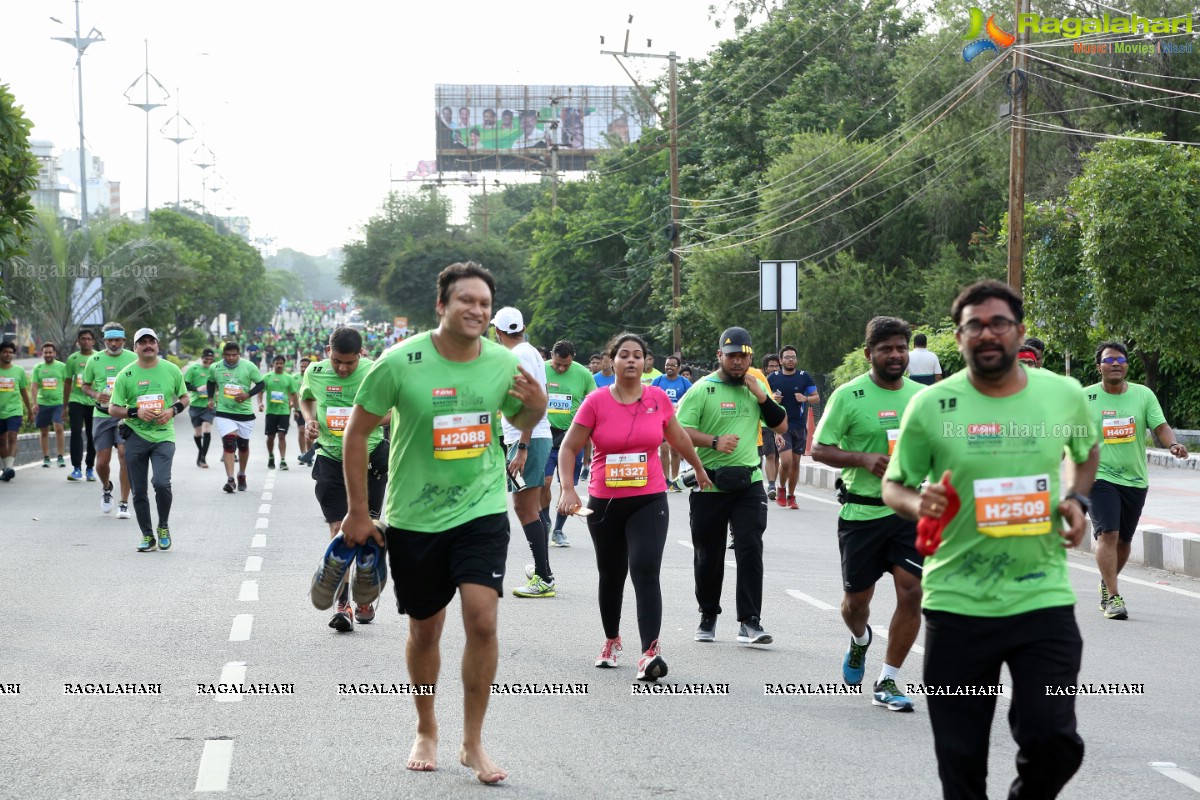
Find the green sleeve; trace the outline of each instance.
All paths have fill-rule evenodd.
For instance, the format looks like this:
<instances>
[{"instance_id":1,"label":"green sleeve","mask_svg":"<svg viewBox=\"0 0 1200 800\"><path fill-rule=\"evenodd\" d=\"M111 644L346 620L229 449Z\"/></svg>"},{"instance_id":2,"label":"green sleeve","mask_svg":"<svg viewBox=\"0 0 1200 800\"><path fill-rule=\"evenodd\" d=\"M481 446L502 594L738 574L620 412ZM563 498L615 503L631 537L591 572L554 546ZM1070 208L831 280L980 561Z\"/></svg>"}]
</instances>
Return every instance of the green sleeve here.
<instances>
[{"instance_id":1,"label":"green sleeve","mask_svg":"<svg viewBox=\"0 0 1200 800\"><path fill-rule=\"evenodd\" d=\"M303 376L299 378L299 399L303 401L309 399L316 399L311 390L307 370Z\"/></svg>"},{"instance_id":2,"label":"green sleeve","mask_svg":"<svg viewBox=\"0 0 1200 800\"><path fill-rule=\"evenodd\" d=\"M377 416L386 416L395 404L399 390L398 379L399 369L388 364L389 359L385 358L374 363L361 383L355 398L355 404L363 407L367 412Z\"/></svg>"},{"instance_id":3,"label":"green sleeve","mask_svg":"<svg viewBox=\"0 0 1200 800\"><path fill-rule=\"evenodd\" d=\"M705 393L698 389L696 389L685 393L676 410L676 416L681 426L687 428L700 429L699 423L703 408L703 397Z\"/></svg>"},{"instance_id":4,"label":"green sleeve","mask_svg":"<svg viewBox=\"0 0 1200 800\"><path fill-rule=\"evenodd\" d=\"M520 400L506 392L501 408L501 412L506 418L510 419L521 411L524 407ZM513 388L513 382L519 373L516 365L514 364L513 371L507 389Z\"/></svg>"},{"instance_id":5,"label":"green sleeve","mask_svg":"<svg viewBox=\"0 0 1200 800\"><path fill-rule=\"evenodd\" d=\"M28 388L30 385L30 381L28 373L22 368L19 373L20 376L19 381L19 388Z\"/></svg>"},{"instance_id":6,"label":"green sleeve","mask_svg":"<svg viewBox=\"0 0 1200 800\"><path fill-rule=\"evenodd\" d=\"M128 407L132 398L127 396L127 387L128 382L126 372L122 371L117 375L110 400L110 404L124 407Z\"/></svg>"},{"instance_id":7,"label":"green sleeve","mask_svg":"<svg viewBox=\"0 0 1200 800\"><path fill-rule=\"evenodd\" d=\"M843 399L846 393L839 387L831 396L816 431L815 437L818 444L838 446L845 434L846 422L844 408L846 404Z\"/></svg>"},{"instance_id":8,"label":"green sleeve","mask_svg":"<svg viewBox=\"0 0 1200 800\"><path fill-rule=\"evenodd\" d=\"M897 443L885 474L885 480L896 481L915 490L932 470L932 455L929 434L922 421L928 413L927 403L921 403L919 397L912 401L902 418Z\"/></svg>"},{"instance_id":9,"label":"green sleeve","mask_svg":"<svg viewBox=\"0 0 1200 800\"><path fill-rule=\"evenodd\" d=\"M1083 391L1074 391L1069 393L1068 402L1074 401L1074 408L1071 416L1072 426L1066 448L1069 456L1074 463L1082 463L1087 460L1090 450L1099 440L1099 430L1092 418Z\"/></svg>"},{"instance_id":10,"label":"green sleeve","mask_svg":"<svg viewBox=\"0 0 1200 800\"><path fill-rule=\"evenodd\" d=\"M177 368L173 372L175 387L175 402L187 395L188 391L181 371Z\"/></svg>"},{"instance_id":11,"label":"green sleeve","mask_svg":"<svg viewBox=\"0 0 1200 800\"><path fill-rule=\"evenodd\" d=\"M1146 388L1145 391L1146 398L1144 416L1147 421L1147 427L1152 430L1167 422L1160 403L1153 391Z\"/></svg>"}]
</instances>

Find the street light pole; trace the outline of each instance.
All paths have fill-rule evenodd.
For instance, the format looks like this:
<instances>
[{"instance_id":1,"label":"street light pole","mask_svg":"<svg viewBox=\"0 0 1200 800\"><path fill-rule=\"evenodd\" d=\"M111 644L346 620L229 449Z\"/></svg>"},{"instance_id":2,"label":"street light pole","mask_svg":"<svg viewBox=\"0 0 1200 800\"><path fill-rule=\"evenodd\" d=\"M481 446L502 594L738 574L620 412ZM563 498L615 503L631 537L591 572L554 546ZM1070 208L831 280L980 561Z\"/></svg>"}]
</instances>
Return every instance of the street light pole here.
<instances>
[{"instance_id":1,"label":"street light pole","mask_svg":"<svg viewBox=\"0 0 1200 800\"><path fill-rule=\"evenodd\" d=\"M144 40L145 50L145 66L143 74L136 79L125 92L125 96L130 105L143 110L146 114L146 145L145 168L145 222L149 223L150 205L149 195L150 177L150 132L149 113L155 109L163 106L163 103L151 103L149 96L150 81L153 81L163 93L163 99L169 98L169 94L159 81L150 74L148 68L148 40ZM144 89L145 97L144 102L140 103L133 102L129 94L138 82L144 80Z\"/></svg>"},{"instance_id":2,"label":"street light pole","mask_svg":"<svg viewBox=\"0 0 1200 800\"><path fill-rule=\"evenodd\" d=\"M177 191L176 210L181 209L181 178L180 174L181 152L181 146L183 142L188 141L194 138L195 128L180 112L180 93L178 87L175 93L177 104L176 112L160 129L160 133L166 133L166 129L174 122L175 131L173 136L165 135L166 139L176 144L177 148ZM184 135L181 129L181 125L187 125L188 135Z\"/></svg>"},{"instance_id":3,"label":"street light pole","mask_svg":"<svg viewBox=\"0 0 1200 800\"><path fill-rule=\"evenodd\" d=\"M88 227L87 180L85 151L82 55L90 44L105 41L102 33L94 27L90 30L87 38L82 37L80 31L80 0L75 0L76 14L75 33L74 37L50 37L54 40L70 44L77 52L76 68L77 72L79 114L79 140L81 211L81 226L85 231ZM55 21L61 23L61 21L51 17Z\"/></svg>"}]
</instances>

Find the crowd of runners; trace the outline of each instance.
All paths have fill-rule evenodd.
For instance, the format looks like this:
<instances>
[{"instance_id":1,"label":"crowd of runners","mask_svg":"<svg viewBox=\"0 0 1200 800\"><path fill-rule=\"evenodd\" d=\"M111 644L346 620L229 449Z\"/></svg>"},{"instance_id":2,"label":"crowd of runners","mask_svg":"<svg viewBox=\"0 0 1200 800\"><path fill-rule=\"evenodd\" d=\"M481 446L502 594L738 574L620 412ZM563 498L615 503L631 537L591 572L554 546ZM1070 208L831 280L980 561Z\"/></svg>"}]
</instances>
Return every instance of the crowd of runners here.
<instances>
[{"instance_id":1,"label":"crowd of runners","mask_svg":"<svg viewBox=\"0 0 1200 800\"><path fill-rule=\"evenodd\" d=\"M627 578L636 597L636 680L654 681L668 674L660 574L669 518L668 492L689 491L698 643L718 640L726 549L736 558L736 641L761 648L775 641L763 626L763 537L772 503L793 511L802 454L841 470L837 530L844 593L841 610L850 638L839 659L845 684L862 685L875 635L869 620L875 586L889 572L897 599L870 702L894 712L914 710L897 677L925 621L924 685L983 689L997 684L1003 663L1012 675L1011 731L1020 749L1011 797L1055 797L1082 762L1072 694L1048 689L1077 683L1082 647L1065 555L1089 530L1095 538L1101 614L1119 621L1131 613L1118 584L1147 492L1146 443L1149 430L1179 458L1187 457L1151 391L1127 380L1128 352L1120 341L1103 342L1094 355L1101 381L1088 387L1040 368L1045 344L1025 337L1023 298L1004 284L985 280L962 289L950 310L966 368L947 378L905 320L881 315L867 323L863 348L870 370L822 399L812 376L798 367L795 347L763 355L743 327L730 326L714 345L715 371L697 377L672 353L657 371L648 342L636 333L618 333L584 365L568 337L541 351L528 341L520 308L492 308L495 278L477 263L459 263L442 270L436 288L437 328L403 338L382 330L374 343L326 309L312 311L296 333L224 342L181 370L161 355L157 332L113 323L78 332L77 350L63 361L49 343L32 375L14 364L12 343L0 343L0 481L9 481L23 410L43 432L44 467L63 466L63 410L71 426L69 480L99 481L99 512L138 519L138 551L169 550L176 416L188 411L200 471L206 469L214 429L225 474L213 492L244 493L260 413L269 469L287 470L289 427L297 425L294 462L311 470L317 504L331 538L386 547L397 607L408 619L406 658L412 685L436 684L447 606L459 594L464 628L464 731L459 760L487 784L507 777L483 746L483 723L498 659L497 616L509 550L509 495L532 561L510 592L519 599L555 598L552 547L570 547L563 525L571 515L583 518L595 551L600 638L596 668L619 668L623 656L622 601ZM926 697L944 795L949 798L984 798L995 695L980 691ZM427 771L437 767L435 696L416 696L417 728L407 768ZM342 633L375 619L376 603L352 602L350 567L345 564L329 626ZM820 424L808 442L809 407L824 403Z\"/></svg>"}]
</instances>

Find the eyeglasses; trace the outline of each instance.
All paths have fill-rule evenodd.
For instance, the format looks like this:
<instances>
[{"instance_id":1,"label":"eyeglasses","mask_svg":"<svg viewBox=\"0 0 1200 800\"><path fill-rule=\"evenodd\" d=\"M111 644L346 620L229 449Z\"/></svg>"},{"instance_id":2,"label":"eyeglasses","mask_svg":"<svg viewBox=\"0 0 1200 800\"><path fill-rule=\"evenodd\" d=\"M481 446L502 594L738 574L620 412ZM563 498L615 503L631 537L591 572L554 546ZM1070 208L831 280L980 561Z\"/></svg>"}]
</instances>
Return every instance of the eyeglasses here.
<instances>
[{"instance_id":1,"label":"eyeglasses","mask_svg":"<svg viewBox=\"0 0 1200 800\"><path fill-rule=\"evenodd\" d=\"M1117 357L1108 357L1101 359L1101 363L1107 365L1112 365L1114 364L1123 365L1127 363L1127 358L1123 356L1119 356Z\"/></svg>"},{"instance_id":2,"label":"eyeglasses","mask_svg":"<svg viewBox=\"0 0 1200 800\"><path fill-rule=\"evenodd\" d=\"M995 317L985 323L978 320L969 320L958 327L958 332L972 338L978 338L986 327L994 334L1000 336L1008 333L1012 328L1018 324L1015 320L1003 317Z\"/></svg>"}]
</instances>

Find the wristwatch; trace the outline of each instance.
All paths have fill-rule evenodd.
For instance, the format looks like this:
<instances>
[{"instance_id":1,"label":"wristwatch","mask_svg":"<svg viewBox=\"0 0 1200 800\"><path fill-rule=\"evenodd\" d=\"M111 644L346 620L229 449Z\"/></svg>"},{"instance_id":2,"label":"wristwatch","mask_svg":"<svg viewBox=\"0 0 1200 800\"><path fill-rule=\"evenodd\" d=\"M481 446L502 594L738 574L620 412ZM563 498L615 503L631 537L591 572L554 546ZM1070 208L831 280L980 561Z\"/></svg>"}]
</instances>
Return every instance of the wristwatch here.
<instances>
[{"instance_id":1,"label":"wristwatch","mask_svg":"<svg viewBox=\"0 0 1200 800\"><path fill-rule=\"evenodd\" d=\"M711 448L715 450L718 448L718 441L719 437L715 435L712 439Z\"/></svg>"},{"instance_id":2,"label":"wristwatch","mask_svg":"<svg viewBox=\"0 0 1200 800\"><path fill-rule=\"evenodd\" d=\"M1088 497L1078 492L1071 492L1063 499L1072 499L1079 503L1085 516L1090 513L1090 501Z\"/></svg>"},{"instance_id":3,"label":"wristwatch","mask_svg":"<svg viewBox=\"0 0 1200 800\"><path fill-rule=\"evenodd\" d=\"M519 442L517 445L517 449L520 450L527 450L529 446L525 443Z\"/></svg>"}]
</instances>

